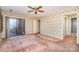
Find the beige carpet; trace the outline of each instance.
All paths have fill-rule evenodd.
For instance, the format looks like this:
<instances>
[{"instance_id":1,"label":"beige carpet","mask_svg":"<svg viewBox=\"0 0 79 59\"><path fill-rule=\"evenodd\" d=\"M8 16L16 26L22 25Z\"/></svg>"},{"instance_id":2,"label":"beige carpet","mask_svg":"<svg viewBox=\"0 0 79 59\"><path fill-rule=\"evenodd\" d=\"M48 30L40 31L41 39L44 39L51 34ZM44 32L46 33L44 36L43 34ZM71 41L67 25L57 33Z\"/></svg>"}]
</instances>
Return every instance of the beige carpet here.
<instances>
[{"instance_id":1,"label":"beige carpet","mask_svg":"<svg viewBox=\"0 0 79 59\"><path fill-rule=\"evenodd\" d=\"M46 36L38 35L22 35L24 36L19 36L13 37L6 39L0 43L0 51L3 52L43 52L48 51L46 52L50 51L48 52L54 51L52 52L62 51L60 52L69 51L79 51L78 48L78 46L74 43L70 43L64 40L64 41L59 39L53 38L49 38L51 39L44 37Z\"/></svg>"}]
</instances>

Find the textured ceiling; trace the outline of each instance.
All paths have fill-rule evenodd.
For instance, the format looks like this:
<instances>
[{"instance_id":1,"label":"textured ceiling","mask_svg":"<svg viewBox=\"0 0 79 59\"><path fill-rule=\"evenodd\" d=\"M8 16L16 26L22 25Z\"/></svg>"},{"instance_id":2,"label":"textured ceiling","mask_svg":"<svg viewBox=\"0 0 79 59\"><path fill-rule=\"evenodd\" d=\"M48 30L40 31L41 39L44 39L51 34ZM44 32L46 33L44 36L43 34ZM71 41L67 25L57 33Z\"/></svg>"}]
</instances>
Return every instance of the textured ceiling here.
<instances>
[{"instance_id":1,"label":"textured ceiling","mask_svg":"<svg viewBox=\"0 0 79 59\"><path fill-rule=\"evenodd\" d=\"M68 9L76 7L74 6L75 7L71 6L42 6L44 7L40 9L45 11L43 12L45 13L42 13L38 12L38 14L34 14L34 12L30 12L30 13L26 11L32 10L26 6L1 6L0 8L3 10L1 11L10 12L10 9L14 11L11 12L16 13L28 16L29 17L35 18L39 18L52 14L52 13L62 11Z\"/></svg>"}]
</instances>

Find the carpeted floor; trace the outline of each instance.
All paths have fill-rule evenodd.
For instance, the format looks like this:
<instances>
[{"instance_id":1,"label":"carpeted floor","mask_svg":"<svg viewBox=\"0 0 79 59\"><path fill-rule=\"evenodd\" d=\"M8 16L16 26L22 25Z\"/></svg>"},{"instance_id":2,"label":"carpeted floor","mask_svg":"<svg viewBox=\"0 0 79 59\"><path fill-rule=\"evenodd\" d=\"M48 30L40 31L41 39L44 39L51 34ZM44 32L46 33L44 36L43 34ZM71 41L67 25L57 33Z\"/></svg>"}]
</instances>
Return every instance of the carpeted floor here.
<instances>
[{"instance_id":1,"label":"carpeted floor","mask_svg":"<svg viewBox=\"0 0 79 59\"><path fill-rule=\"evenodd\" d=\"M51 38L41 35L22 35L24 36L19 36L8 38L1 42L0 45L0 51L3 52L73 52L71 51L75 52L73 51L79 51L79 46L74 43L75 42L70 42L68 39L68 37L71 37L69 36L68 36L65 38L63 39L65 40L61 40L56 38ZM72 41L72 38L73 37L69 38L71 41ZM67 38L67 41L66 39Z\"/></svg>"}]
</instances>

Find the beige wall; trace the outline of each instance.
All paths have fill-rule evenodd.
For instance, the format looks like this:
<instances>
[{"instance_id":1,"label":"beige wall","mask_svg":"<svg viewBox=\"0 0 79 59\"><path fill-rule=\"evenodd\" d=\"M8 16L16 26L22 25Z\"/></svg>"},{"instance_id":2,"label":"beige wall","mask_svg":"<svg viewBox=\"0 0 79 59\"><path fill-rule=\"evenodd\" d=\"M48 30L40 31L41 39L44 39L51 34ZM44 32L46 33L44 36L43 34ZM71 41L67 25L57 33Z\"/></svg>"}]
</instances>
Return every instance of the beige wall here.
<instances>
[{"instance_id":1,"label":"beige wall","mask_svg":"<svg viewBox=\"0 0 79 59\"><path fill-rule=\"evenodd\" d=\"M37 33L37 20L33 20L33 33Z\"/></svg>"},{"instance_id":2,"label":"beige wall","mask_svg":"<svg viewBox=\"0 0 79 59\"><path fill-rule=\"evenodd\" d=\"M39 33L46 35L54 37L61 39L63 39L63 21L62 14L60 13L52 15L51 16L42 18L41 21L41 27L40 31L42 31Z\"/></svg>"},{"instance_id":3,"label":"beige wall","mask_svg":"<svg viewBox=\"0 0 79 59\"><path fill-rule=\"evenodd\" d=\"M32 27L33 23L32 20L34 19L27 19L29 18L25 19L25 34L32 34L33 32L33 25Z\"/></svg>"},{"instance_id":4,"label":"beige wall","mask_svg":"<svg viewBox=\"0 0 79 59\"><path fill-rule=\"evenodd\" d=\"M33 20L33 33L38 33L40 28L39 27L39 20Z\"/></svg>"}]
</instances>

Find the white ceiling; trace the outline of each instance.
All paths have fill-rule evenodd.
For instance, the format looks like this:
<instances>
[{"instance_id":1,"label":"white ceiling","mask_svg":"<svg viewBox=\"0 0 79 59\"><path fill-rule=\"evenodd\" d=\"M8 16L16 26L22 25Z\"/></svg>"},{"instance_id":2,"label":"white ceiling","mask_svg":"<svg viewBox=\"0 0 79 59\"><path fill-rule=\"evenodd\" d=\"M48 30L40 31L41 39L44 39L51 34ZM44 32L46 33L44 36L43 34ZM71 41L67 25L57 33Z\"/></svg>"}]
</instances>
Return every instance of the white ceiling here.
<instances>
[{"instance_id":1,"label":"white ceiling","mask_svg":"<svg viewBox=\"0 0 79 59\"><path fill-rule=\"evenodd\" d=\"M42 6L44 7L40 9L45 11L43 12L45 13L41 13L39 12L38 14L34 14L34 12L26 12L30 10L32 10L26 6L1 6L2 11L9 12L10 12L10 9L14 10L12 12L18 13L24 15L29 16L33 18L37 18L40 17L38 18L42 17L52 14L52 13L61 11L67 9L74 8L76 6L72 7L74 6Z\"/></svg>"}]
</instances>

